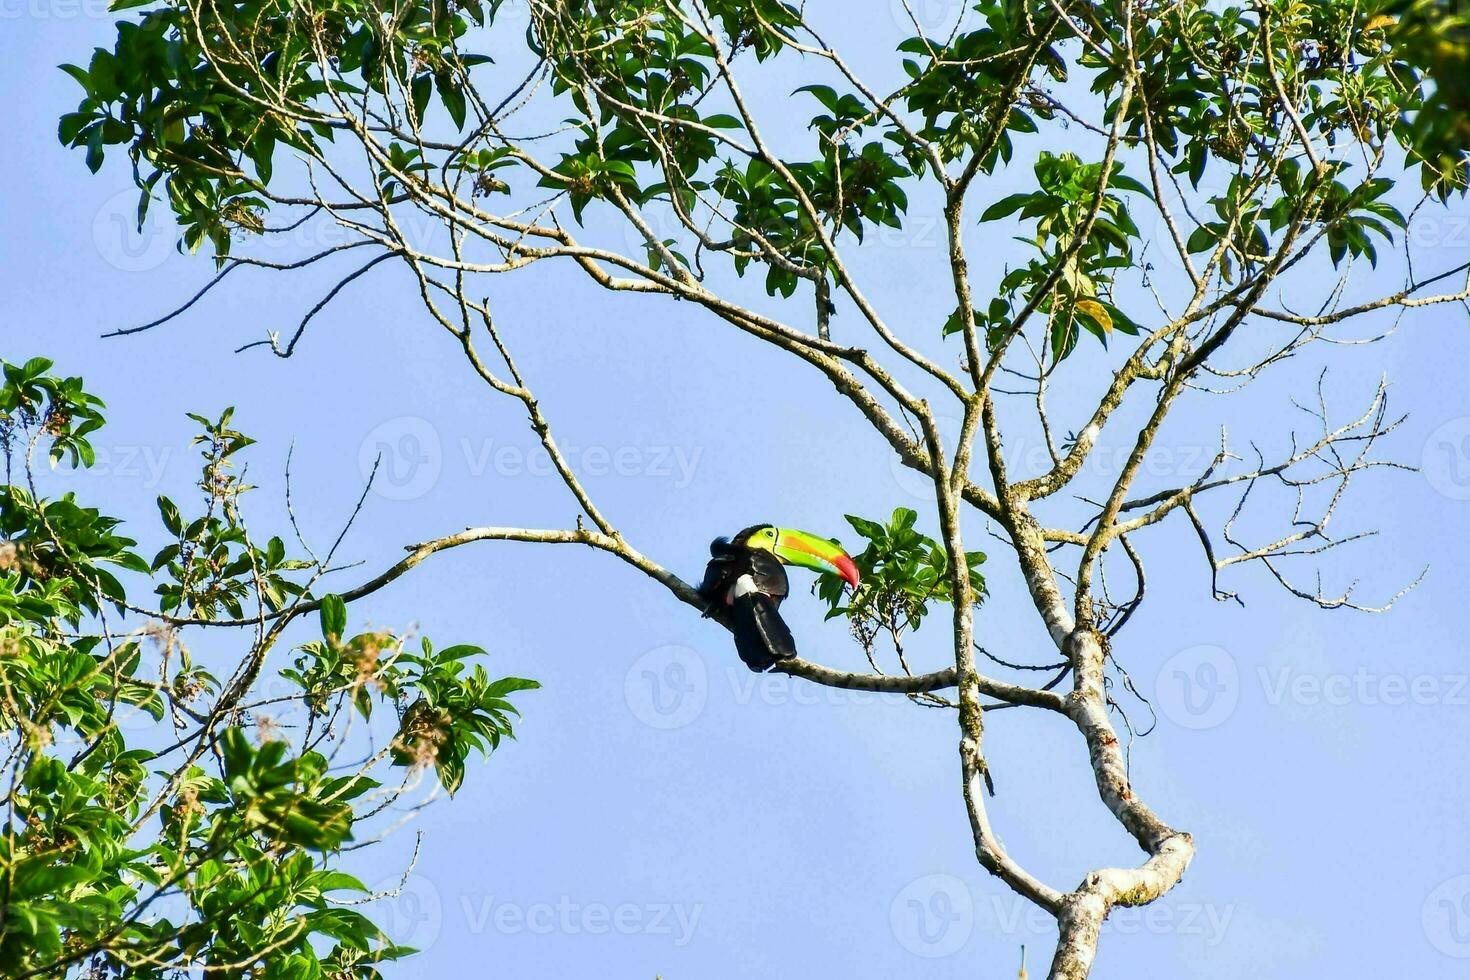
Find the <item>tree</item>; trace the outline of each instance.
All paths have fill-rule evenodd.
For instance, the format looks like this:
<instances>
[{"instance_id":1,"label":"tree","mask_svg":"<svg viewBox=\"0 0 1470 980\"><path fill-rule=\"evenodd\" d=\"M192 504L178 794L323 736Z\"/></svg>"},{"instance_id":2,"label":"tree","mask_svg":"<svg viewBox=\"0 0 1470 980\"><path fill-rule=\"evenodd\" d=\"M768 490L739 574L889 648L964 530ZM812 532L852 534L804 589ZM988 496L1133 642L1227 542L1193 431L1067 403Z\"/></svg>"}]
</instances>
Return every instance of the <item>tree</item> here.
<instances>
[{"instance_id":1,"label":"tree","mask_svg":"<svg viewBox=\"0 0 1470 980\"><path fill-rule=\"evenodd\" d=\"M300 538L301 558L290 557L281 537L253 538L240 501L249 490L235 466L252 441L233 427L229 410L215 421L198 415L201 503L197 517L161 496L162 546L150 562L114 520L68 495L49 500L37 495L33 467L40 459L91 467L104 404L76 378L52 375L50 362L38 357L22 365L1 362L0 429L8 479L0 492L0 729L6 790L0 860L0 968L7 977L165 977L199 966L226 976L378 977L377 964L408 955L356 907L376 896L341 865L344 853L371 845L391 828L399 798L413 802L428 770L450 794L461 785L471 751L488 755L511 731L509 694L537 685L521 678L490 679L470 644L441 648L401 632L349 629L348 606L375 586L342 596L315 592L342 544L341 535L320 557ZM296 645L293 665L280 671L286 693L261 691L266 661L293 620L317 611L321 636ZM221 679L190 649L204 630L243 649L230 675ZM127 584L155 582L156 609L129 597ZM303 726L274 723L291 703L304 707ZM372 714L387 705L394 724L374 739ZM377 779L391 766L403 772L386 785Z\"/></svg>"},{"instance_id":2,"label":"tree","mask_svg":"<svg viewBox=\"0 0 1470 980\"><path fill-rule=\"evenodd\" d=\"M1447 0L1218 4L983 0L948 32L914 31L881 81L870 81L824 39L818 13L772 0L532 0L524 39L498 2L173 1L120 24L116 47L69 69L86 93L59 133L97 169L111 146L127 149L146 206L163 198L181 222L183 247L212 249L220 272L198 297L139 331L167 323L240 268L300 271L357 253L290 333L249 344L289 358L332 298L384 262L410 270L430 320L461 344L469 367L491 390L520 403L581 514L566 528L481 527L418 546L421 554L479 539L579 544L609 553L700 610L694 589L628 541L577 480L485 299L486 281L545 262L615 293L670 299L807 363L933 488L932 539L901 509L885 524L853 516L870 584L851 596L823 582L833 614L848 617L875 670L857 675L797 659L777 668L823 685L903 693L956 711L962 792L980 864L1059 923L1051 977L1087 976L1110 909L1153 902L1182 879L1195 845L1134 791L1115 723L1114 676L1129 684L1117 638L1144 598L1147 531L1180 520L1196 532L1215 599L1233 599L1219 575L1254 564L1295 595L1329 609L1387 608L1300 582L1299 567L1354 539L1331 526L1348 486L1368 469L1392 465L1374 453L1395 425L1381 387L1361 413L1336 421L1323 394L1307 406L1312 426L1281 459L1242 459L1226 440L1199 479L1151 487L1144 463L1177 406L1240 390L1309 350L1347 341L1356 322L1378 335L1409 312L1470 299L1467 267L1427 268L1402 229L1465 195L1470 20ZM1071 720L1087 750L1101 801L1146 855L1136 868L1099 868L1070 890L1039 880L1000 845L986 812L985 713L1000 705L1039 708ZM932 285L952 295L953 312L944 323L901 323L861 282L843 251L879 229L906 227L923 213L940 217L948 248ZM1024 656L994 657L975 642L983 555L966 547L979 521L996 534L1060 660L1044 685L1010 682ZM286 263L251 254L252 243L319 216L350 232L349 241ZM901 639L934 606L949 605L954 664L925 674L910 671ZM746 97L741 81L771 62L801 64L800 122ZM1020 236L1026 256L994 277L973 260L964 235L977 221ZM1365 302L1343 298L1367 264L1402 284ZM1016 471L1005 449L1027 439L1046 448L1039 467ZM1053 419L1046 396L1059 390L1092 406L1075 418ZM1107 446L1123 462L1101 477L1087 466Z\"/></svg>"}]
</instances>

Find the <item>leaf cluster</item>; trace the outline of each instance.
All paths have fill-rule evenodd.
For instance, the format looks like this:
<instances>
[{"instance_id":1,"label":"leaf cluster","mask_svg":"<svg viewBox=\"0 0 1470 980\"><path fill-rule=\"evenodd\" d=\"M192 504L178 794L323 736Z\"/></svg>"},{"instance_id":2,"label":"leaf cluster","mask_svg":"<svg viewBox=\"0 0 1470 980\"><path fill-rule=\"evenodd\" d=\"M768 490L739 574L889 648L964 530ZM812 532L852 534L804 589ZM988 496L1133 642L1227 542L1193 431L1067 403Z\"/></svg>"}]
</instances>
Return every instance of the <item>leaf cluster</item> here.
<instances>
[{"instance_id":1,"label":"leaf cluster","mask_svg":"<svg viewBox=\"0 0 1470 980\"><path fill-rule=\"evenodd\" d=\"M85 468L95 457L87 440L103 424L101 401L40 358L19 366L4 363L0 394L9 470L24 478L0 487L0 759L0 974L7 976L167 978L195 970L264 978L377 978L379 965L409 954L357 907L369 890L343 867L345 848L367 846L383 832L372 818L430 770L451 793L462 785L471 755L489 755L511 732L512 694L538 686L525 678L491 678L478 645L435 647L425 638L408 654L401 639L379 632L349 632L347 603L333 594L320 599L322 638L298 645L294 665L279 675L295 693L266 697L258 689L264 655L324 569L316 559L290 556L281 538L254 546L240 505L247 487L231 465L252 440L233 427L230 411L200 423L202 516L190 520L168 497L158 501L166 544L151 564L140 557L118 521L68 495L49 501L31 489L32 458L68 459ZM344 713L370 724L375 706L388 709L387 748L365 764L344 762L339 747L354 746ZM130 590L153 583L164 607L135 627ZM238 662L191 653L189 636L218 632L217 645L238 647ZM256 616L256 635L212 626L220 612ZM305 707L306 725L278 726L269 714L296 703ZM379 758L405 768L404 777L386 785L372 774ZM166 622L166 609L189 613L195 625Z\"/></svg>"}]
</instances>

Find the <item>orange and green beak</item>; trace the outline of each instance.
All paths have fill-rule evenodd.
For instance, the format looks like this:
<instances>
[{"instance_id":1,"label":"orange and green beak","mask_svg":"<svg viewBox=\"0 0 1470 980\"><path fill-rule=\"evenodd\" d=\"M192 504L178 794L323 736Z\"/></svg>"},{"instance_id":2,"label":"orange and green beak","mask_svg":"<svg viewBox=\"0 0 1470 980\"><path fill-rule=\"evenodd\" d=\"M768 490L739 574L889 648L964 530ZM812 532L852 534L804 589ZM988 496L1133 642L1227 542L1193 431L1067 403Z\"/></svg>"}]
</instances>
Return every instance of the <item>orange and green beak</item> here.
<instances>
[{"instance_id":1,"label":"orange and green beak","mask_svg":"<svg viewBox=\"0 0 1470 980\"><path fill-rule=\"evenodd\" d=\"M784 564L800 566L820 572L833 571L855 589L860 581L859 572L851 556L833 541L796 529L770 527L762 529L748 542L750 546L768 549Z\"/></svg>"}]
</instances>

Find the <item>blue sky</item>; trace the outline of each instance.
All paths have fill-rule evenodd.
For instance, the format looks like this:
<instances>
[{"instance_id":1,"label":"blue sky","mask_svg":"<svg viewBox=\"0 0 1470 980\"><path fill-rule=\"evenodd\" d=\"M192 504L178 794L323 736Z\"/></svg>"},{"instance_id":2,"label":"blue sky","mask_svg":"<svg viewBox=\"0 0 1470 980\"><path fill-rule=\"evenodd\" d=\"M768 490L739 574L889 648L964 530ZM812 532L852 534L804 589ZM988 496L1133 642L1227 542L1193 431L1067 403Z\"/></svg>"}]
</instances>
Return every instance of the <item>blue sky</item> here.
<instances>
[{"instance_id":1,"label":"blue sky","mask_svg":"<svg viewBox=\"0 0 1470 980\"><path fill-rule=\"evenodd\" d=\"M486 646L495 671L539 678L545 689L525 696L520 738L475 772L459 797L414 815L358 868L369 881L395 880L422 830L422 855L403 895L379 911L399 940L425 949L395 975L428 977L468 968L503 977L1013 977L1022 944L1034 975L1044 971L1054 931L976 865L959 793L953 717L943 712L746 672L721 631L612 559L580 550L486 543L439 556L353 610L356 620ZM1430 566L1426 581L1386 616L1323 612L1285 596L1261 571L1240 570L1227 582L1248 604L1216 603L1188 525L1160 527L1149 540L1151 595L1119 642L1118 657L1159 710L1158 728L1131 748L1135 787L1169 823L1193 832L1200 851L1184 882L1152 909L1120 911L1108 925L1096 977L1463 976L1470 955L1469 678L1462 615L1470 522L1470 400L1463 380L1470 334L1463 309L1413 317L1383 344L1311 354L1240 396L1187 403L1151 463L1158 485L1199 472L1227 421L1235 445L1284 446L1291 396L1308 397L1323 364L1343 414L1355 415L1386 373L1394 409L1411 415L1391 442L1392 455L1424 470L1371 475L1347 501L1341 522L1383 533L1328 566L1329 584L1361 578L1364 598L1389 594ZM335 532L361 490L363 463L383 451L388 473L347 542L369 570L394 561L403 545L475 524L568 525L575 515L515 406L479 387L450 339L432 330L401 270L365 278L320 318L290 361L233 348L293 323L327 286L321 277L280 279L246 269L180 321L131 339L99 340L101 332L153 318L210 277L208 260L173 254L163 225L141 239L123 232L135 196L119 160L94 177L54 140L55 118L75 104L75 85L54 67L110 40L110 20L93 0L3 0L6 147L0 268L7 300L0 357L46 355L87 380L112 408L93 472L50 474L44 483L153 528L156 495L184 496L195 471L184 412L236 406L238 422L261 442L250 454L257 526L284 529L282 463L293 441L295 510L320 541ZM845 512L876 516L924 500L862 421L807 369L681 304L613 299L575 276L540 268L495 282L495 309L558 435L600 505L642 551L690 578L699 574L709 539L761 519L843 535ZM1093 866L1141 859L1096 798L1077 733L1058 719L1006 710L989 721L986 750L1000 790L992 815L1009 851L1048 882L1067 888ZM939 231L917 228L858 249L855 265L886 309L912 312L911 334L943 319ZM1013 659L1045 659L1045 638L1004 554L976 523L970 540L989 551L992 596L977 620L982 643ZM858 670L863 656L799 589L787 608L806 657ZM834 42L879 65L901 30L883 4L870 23L827 16ZM1470 226L1463 207L1415 226L1420 243L1441 268L1470 259ZM1002 235L976 232L982 278L1019 253ZM772 70L751 83L768 107L803 80ZM943 666L946 638L938 625L919 634L914 660ZM201 640L203 656L227 662L230 637ZM1085 404L1062 393L1059 413Z\"/></svg>"}]
</instances>

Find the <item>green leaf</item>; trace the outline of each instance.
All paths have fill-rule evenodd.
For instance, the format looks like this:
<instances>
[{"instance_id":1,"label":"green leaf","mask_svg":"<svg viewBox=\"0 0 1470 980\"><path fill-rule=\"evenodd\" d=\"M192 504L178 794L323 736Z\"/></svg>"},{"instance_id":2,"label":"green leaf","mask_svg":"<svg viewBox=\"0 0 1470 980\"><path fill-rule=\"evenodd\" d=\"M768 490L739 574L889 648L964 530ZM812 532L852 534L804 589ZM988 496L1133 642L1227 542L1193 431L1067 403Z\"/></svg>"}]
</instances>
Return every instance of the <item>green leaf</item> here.
<instances>
[{"instance_id":1,"label":"green leaf","mask_svg":"<svg viewBox=\"0 0 1470 980\"><path fill-rule=\"evenodd\" d=\"M422 123L426 111L433 91L433 77L431 73L423 72L413 77L411 84L411 101L416 119Z\"/></svg>"},{"instance_id":2,"label":"green leaf","mask_svg":"<svg viewBox=\"0 0 1470 980\"><path fill-rule=\"evenodd\" d=\"M1214 248L1219 240L1219 234L1209 226L1200 226L1193 231L1186 242L1186 248L1191 253L1203 252Z\"/></svg>"},{"instance_id":3,"label":"green leaf","mask_svg":"<svg viewBox=\"0 0 1470 980\"><path fill-rule=\"evenodd\" d=\"M168 497L161 495L157 498L157 505L164 525L168 531L176 537L181 535L183 531L183 521L178 507Z\"/></svg>"},{"instance_id":4,"label":"green leaf","mask_svg":"<svg viewBox=\"0 0 1470 980\"><path fill-rule=\"evenodd\" d=\"M1025 205L1041 198L1043 196L1032 193L1014 193L991 205L981 216L980 221L984 222L996 220L1007 216L1019 210Z\"/></svg>"},{"instance_id":5,"label":"green leaf","mask_svg":"<svg viewBox=\"0 0 1470 980\"><path fill-rule=\"evenodd\" d=\"M337 594L327 594L322 598L319 614L322 633L325 638L338 643L345 637L347 625L347 616L345 603Z\"/></svg>"},{"instance_id":6,"label":"green leaf","mask_svg":"<svg viewBox=\"0 0 1470 980\"><path fill-rule=\"evenodd\" d=\"M542 686L537 681L518 677L506 677L492 683L485 691L485 697L498 698L517 691L538 689Z\"/></svg>"},{"instance_id":7,"label":"green leaf","mask_svg":"<svg viewBox=\"0 0 1470 980\"><path fill-rule=\"evenodd\" d=\"M485 650L479 646L462 644L448 647L439 650L434 659L438 661L454 661L485 654Z\"/></svg>"},{"instance_id":8,"label":"green leaf","mask_svg":"<svg viewBox=\"0 0 1470 980\"><path fill-rule=\"evenodd\" d=\"M467 111L465 96L458 83L452 76L441 75L436 78L437 87L441 101L450 115L457 129L464 129Z\"/></svg>"}]
</instances>

